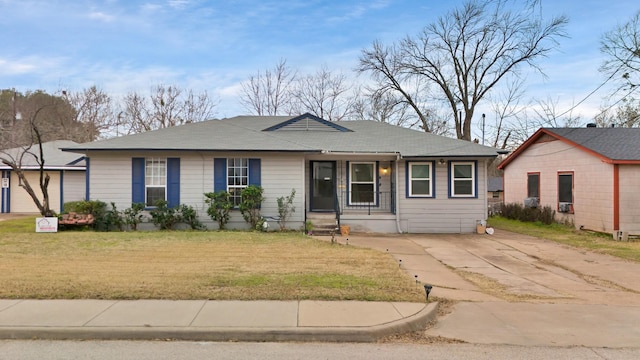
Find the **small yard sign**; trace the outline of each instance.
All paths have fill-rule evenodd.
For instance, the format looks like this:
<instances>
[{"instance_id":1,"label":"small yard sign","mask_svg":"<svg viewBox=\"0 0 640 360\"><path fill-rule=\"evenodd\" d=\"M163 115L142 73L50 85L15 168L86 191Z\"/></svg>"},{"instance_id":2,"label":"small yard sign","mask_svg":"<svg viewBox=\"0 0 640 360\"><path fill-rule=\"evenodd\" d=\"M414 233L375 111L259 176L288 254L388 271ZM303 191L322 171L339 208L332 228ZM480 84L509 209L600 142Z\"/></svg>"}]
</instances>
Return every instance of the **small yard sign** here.
<instances>
[{"instance_id":1,"label":"small yard sign","mask_svg":"<svg viewBox=\"0 0 640 360\"><path fill-rule=\"evenodd\" d=\"M36 231L37 233L44 232L57 232L58 230L58 218L56 217L44 217L42 218L36 218Z\"/></svg>"}]
</instances>

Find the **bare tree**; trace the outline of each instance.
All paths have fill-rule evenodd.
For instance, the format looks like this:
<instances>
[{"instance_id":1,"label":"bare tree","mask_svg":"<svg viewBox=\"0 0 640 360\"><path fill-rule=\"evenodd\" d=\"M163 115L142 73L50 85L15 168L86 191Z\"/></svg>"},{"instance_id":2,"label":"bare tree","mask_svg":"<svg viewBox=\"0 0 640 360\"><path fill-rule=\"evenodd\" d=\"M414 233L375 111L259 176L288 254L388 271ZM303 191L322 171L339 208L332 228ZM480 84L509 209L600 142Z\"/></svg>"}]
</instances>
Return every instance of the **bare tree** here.
<instances>
[{"instance_id":1,"label":"bare tree","mask_svg":"<svg viewBox=\"0 0 640 360\"><path fill-rule=\"evenodd\" d=\"M545 56L557 45L557 38L564 35L564 28L568 20L563 16L555 17L545 24L534 8L539 2L529 1L524 3L524 8L518 8L519 2L507 0L472 0L448 13L429 25L417 37L408 37L391 47L384 48L375 42L372 50L364 50L360 62L362 70L386 77L391 85L401 87L403 77L412 76L423 78L437 86L441 96L451 109L455 122L456 136L460 139L471 140L471 124L476 106L506 75L517 73L523 65L529 65L539 70L536 61ZM388 66L389 72L377 65L382 64L381 58Z\"/></svg>"},{"instance_id":2,"label":"bare tree","mask_svg":"<svg viewBox=\"0 0 640 360\"><path fill-rule=\"evenodd\" d=\"M618 26L614 29L606 33L601 41L601 52L608 57L601 67L601 71L610 77L615 79L621 84L621 88L633 89L640 86L640 10L627 23Z\"/></svg>"},{"instance_id":3,"label":"bare tree","mask_svg":"<svg viewBox=\"0 0 640 360\"><path fill-rule=\"evenodd\" d=\"M415 98L420 94L426 94L428 90L423 82L418 81L417 86L415 86L414 78L406 72L402 65L402 49L395 45L391 46L385 46L378 41L374 41L371 50L364 49L360 59L360 63L357 69L360 72L370 72L373 78L376 82L376 87L372 94L373 99L397 99L396 104L404 108L411 108L422 125L421 128L428 132L432 132L427 111L420 106L420 100Z\"/></svg>"},{"instance_id":4,"label":"bare tree","mask_svg":"<svg viewBox=\"0 0 640 360\"><path fill-rule=\"evenodd\" d=\"M42 145L43 141L43 137L38 125L37 119L39 115L44 113L51 108L60 105L55 103L51 103L37 108L32 111L28 119L21 119L28 123L31 140L28 145L0 151L0 161L4 164L10 167L19 179L19 186L23 187L39 210L41 215L47 217L56 215L50 206L48 187L50 180L49 174L44 170L45 162L44 154ZM29 181L23 166L27 161L28 158L32 158L38 166L39 174L39 179L38 186L43 198L40 198Z\"/></svg>"},{"instance_id":5,"label":"bare tree","mask_svg":"<svg viewBox=\"0 0 640 360\"><path fill-rule=\"evenodd\" d=\"M537 117L537 121L533 121L536 127L575 127L581 124L581 119L579 115L574 115L572 111L559 113L558 106L559 99L548 98L544 100L537 100L537 106L531 107ZM571 109L576 108L573 105Z\"/></svg>"},{"instance_id":6,"label":"bare tree","mask_svg":"<svg viewBox=\"0 0 640 360\"><path fill-rule=\"evenodd\" d=\"M259 116L272 115L279 115L287 110L292 97L291 90L292 85L296 77L296 72L286 65L286 60L282 59L271 69L266 69L262 74L259 70L257 74L250 76L248 80L242 84L242 91L240 97L240 101L247 110Z\"/></svg>"},{"instance_id":7,"label":"bare tree","mask_svg":"<svg viewBox=\"0 0 640 360\"><path fill-rule=\"evenodd\" d=\"M63 90L62 95L71 105L75 109L74 116L76 122L84 125L80 130L86 131L86 141L93 141L99 138L106 138L112 136L116 129L117 124L114 114L112 101L111 97L95 85L78 92Z\"/></svg>"},{"instance_id":8,"label":"bare tree","mask_svg":"<svg viewBox=\"0 0 640 360\"><path fill-rule=\"evenodd\" d=\"M311 113L321 118L331 121L338 121L347 118L353 108L353 104L356 98L350 91L352 87L347 81L346 76L342 73L333 74L324 64L316 73L304 76L297 79L292 91L292 100L290 113L299 114L307 112Z\"/></svg>"},{"instance_id":9,"label":"bare tree","mask_svg":"<svg viewBox=\"0 0 640 360\"><path fill-rule=\"evenodd\" d=\"M610 127L614 126L621 127L640 127L640 105L637 100L631 98L627 99L622 99L622 104L616 107L611 106L601 109L601 111L594 119L596 124L601 127Z\"/></svg>"},{"instance_id":10,"label":"bare tree","mask_svg":"<svg viewBox=\"0 0 640 360\"><path fill-rule=\"evenodd\" d=\"M523 86L524 81L520 78L515 78L507 83L507 86L500 92L495 93L490 98L493 119L483 119L483 125L485 124L488 129L487 134L487 139L491 138L488 144L493 147L502 149L515 148L511 140L512 133L517 132L519 127L517 120L518 116L526 110L519 104L524 95Z\"/></svg>"},{"instance_id":11,"label":"bare tree","mask_svg":"<svg viewBox=\"0 0 640 360\"><path fill-rule=\"evenodd\" d=\"M397 94L390 92L382 92L369 88L365 88L357 91L358 96L354 102L352 116L356 120L371 120L407 127L411 127L411 119L412 113L406 102Z\"/></svg>"},{"instance_id":12,"label":"bare tree","mask_svg":"<svg viewBox=\"0 0 640 360\"><path fill-rule=\"evenodd\" d=\"M213 110L216 104L206 92L198 93L191 91L185 92L177 86L157 85L151 89L148 99L135 91L126 95L123 100L123 111L117 116L119 127L125 127L124 132L129 134L142 132L206 120L210 119L213 114Z\"/></svg>"}]
</instances>

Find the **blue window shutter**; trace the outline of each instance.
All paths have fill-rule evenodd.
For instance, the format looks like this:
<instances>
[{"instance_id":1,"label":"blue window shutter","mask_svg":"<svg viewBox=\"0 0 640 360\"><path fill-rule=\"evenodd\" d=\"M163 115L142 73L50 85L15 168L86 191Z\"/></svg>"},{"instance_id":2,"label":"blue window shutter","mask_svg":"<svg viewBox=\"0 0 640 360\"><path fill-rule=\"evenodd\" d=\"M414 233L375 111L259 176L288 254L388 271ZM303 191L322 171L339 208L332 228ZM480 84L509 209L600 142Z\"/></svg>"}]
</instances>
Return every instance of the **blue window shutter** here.
<instances>
[{"instance_id":1,"label":"blue window shutter","mask_svg":"<svg viewBox=\"0 0 640 360\"><path fill-rule=\"evenodd\" d=\"M405 163L405 197L408 198L410 197L410 181L409 176L411 163L407 161Z\"/></svg>"},{"instance_id":2,"label":"blue window shutter","mask_svg":"<svg viewBox=\"0 0 640 360\"><path fill-rule=\"evenodd\" d=\"M62 213L64 208L64 175L65 171L64 170L60 170L60 176L59 193L60 195L59 212Z\"/></svg>"},{"instance_id":3,"label":"blue window shutter","mask_svg":"<svg viewBox=\"0 0 640 360\"><path fill-rule=\"evenodd\" d=\"M251 185L261 186L261 160L259 159L249 159L248 162L248 167L249 175L248 184Z\"/></svg>"},{"instance_id":4,"label":"blue window shutter","mask_svg":"<svg viewBox=\"0 0 640 360\"><path fill-rule=\"evenodd\" d=\"M345 193L347 205L351 205L350 190L351 190L350 177L351 173L349 172L351 171L350 166L350 162L348 161L346 161L346 184L347 184Z\"/></svg>"},{"instance_id":5,"label":"blue window shutter","mask_svg":"<svg viewBox=\"0 0 640 360\"><path fill-rule=\"evenodd\" d=\"M168 207L176 207L180 205L180 158L167 158L167 199Z\"/></svg>"},{"instance_id":6,"label":"blue window shutter","mask_svg":"<svg viewBox=\"0 0 640 360\"><path fill-rule=\"evenodd\" d=\"M132 203L145 203L145 158L132 158Z\"/></svg>"},{"instance_id":7,"label":"blue window shutter","mask_svg":"<svg viewBox=\"0 0 640 360\"><path fill-rule=\"evenodd\" d=\"M214 158L214 192L221 191L227 191L227 162L226 158Z\"/></svg>"},{"instance_id":8,"label":"blue window shutter","mask_svg":"<svg viewBox=\"0 0 640 360\"><path fill-rule=\"evenodd\" d=\"M376 198L375 196L375 201L376 207L380 207L380 196L381 178L379 172L380 167L379 165L379 161L376 161L375 164L374 174L374 178L376 183L375 192Z\"/></svg>"}]
</instances>

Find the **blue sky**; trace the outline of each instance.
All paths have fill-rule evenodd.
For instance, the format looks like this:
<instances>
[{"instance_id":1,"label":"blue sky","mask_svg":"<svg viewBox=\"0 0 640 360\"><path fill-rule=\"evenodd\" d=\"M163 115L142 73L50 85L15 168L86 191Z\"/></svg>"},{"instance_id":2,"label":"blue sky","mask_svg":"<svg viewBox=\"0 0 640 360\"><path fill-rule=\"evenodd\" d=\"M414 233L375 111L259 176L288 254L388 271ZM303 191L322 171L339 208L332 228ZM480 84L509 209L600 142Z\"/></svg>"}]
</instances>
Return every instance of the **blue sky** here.
<instances>
[{"instance_id":1,"label":"blue sky","mask_svg":"<svg viewBox=\"0 0 640 360\"><path fill-rule=\"evenodd\" d=\"M352 76L361 50L377 39L390 43L407 35L413 35L463 1L417 0L320 1L316 0L246 0L224 1L187 0L0 0L0 88L14 88L20 91L40 89L53 92L63 89L75 91L94 85L117 97L133 90L145 93L155 84L169 84L199 91L206 90L219 100L215 116L228 117L247 113L238 102L240 83L259 70L273 67L281 58L304 74L314 72L324 64L330 69ZM527 97L558 99L559 110L569 109L604 81L604 76L597 70L603 59L599 51L599 42L603 33L628 20L640 7L637 1L623 0L543 0L544 15L561 14L569 15L568 38L562 39L559 47L541 64L547 76L528 75ZM605 88L577 107L574 112L586 120L596 114L606 92Z\"/></svg>"}]
</instances>

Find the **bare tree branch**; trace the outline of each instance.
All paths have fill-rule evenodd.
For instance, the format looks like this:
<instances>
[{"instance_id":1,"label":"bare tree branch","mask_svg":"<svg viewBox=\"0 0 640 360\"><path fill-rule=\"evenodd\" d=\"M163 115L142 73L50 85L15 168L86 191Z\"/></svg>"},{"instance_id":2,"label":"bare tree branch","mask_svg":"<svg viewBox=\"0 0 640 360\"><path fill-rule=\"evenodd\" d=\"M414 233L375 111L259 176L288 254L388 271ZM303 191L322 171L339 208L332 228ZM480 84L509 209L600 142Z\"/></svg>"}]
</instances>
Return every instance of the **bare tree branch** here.
<instances>
[{"instance_id":1,"label":"bare tree branch","mask_svg":"<svg viewBox=\"0 0 640 360\"><path fill-rule=\"evenodd\" d=\"M568 20L563 16L553 18L545 24L534 11L537 1L528 1L522 9L517 9L518 2L506 0L472 0L448 13L426 27L418 36L406 38L389 49L394 49L392 58L396 62L389 62L388 50L382 51L381 45L374 43L372 50L363 51L360 70L373 72L377 76L385 76L392 86L409 76L422 78L436 85L443 98L450 108L455 122L456 134L459 139L471 140L471 124L476 106L507 74L516 74L524 64L538 69L536 61L545 56L557 45L557 38L564 35L564 27ZM383 67L379 55L384 55L385 64L393 64L393 67Z\"/></svg>"},{"instance_id":2,"label":"bare tree branch","mask_svg":"<svg viewBox=\"0 0 640 360\"><path fill-rule=\"evenodd\" d=\"M240 97L240 101L247 110L259 116L274 115L281 115L286 109L290 102L292 97L291 88L296 76L296 72L286 65L286 60L281 59L279 63L275 65L273 69L266 69L263 74L258 71L257 75L250 76L248 80L242 83L242 91Z\"/></svg>"}]
</instances>

